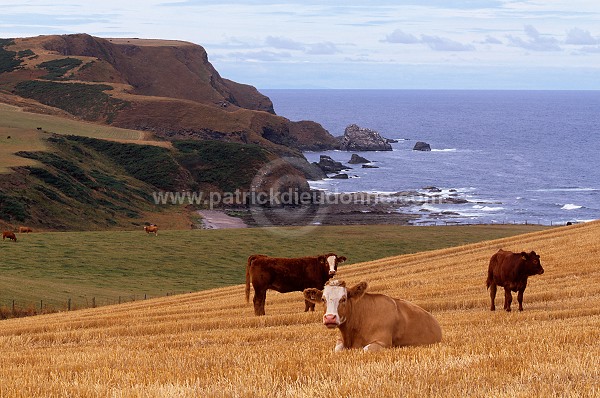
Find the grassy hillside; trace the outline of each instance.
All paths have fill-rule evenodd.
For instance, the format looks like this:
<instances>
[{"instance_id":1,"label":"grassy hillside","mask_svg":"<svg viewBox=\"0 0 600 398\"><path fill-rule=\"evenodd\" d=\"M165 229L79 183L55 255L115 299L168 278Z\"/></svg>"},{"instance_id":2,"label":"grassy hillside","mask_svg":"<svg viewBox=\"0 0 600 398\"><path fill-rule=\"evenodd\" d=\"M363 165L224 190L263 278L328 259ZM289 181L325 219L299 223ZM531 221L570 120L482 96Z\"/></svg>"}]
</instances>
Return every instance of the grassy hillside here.
<instances>
[{"instance_id":1,"label":"grassy hillside","mask_svg":"<svg viewBox=\"0 0 600 398\"><path fill-rule=\"evenodd\" d=\"M13 173L0 176L0 219L5 221L4 229L14 229L19 225L28 225L38 230L93 230L115 228L134 228L149 221L143 213L164 211L153 204L151 193L158 189L174 189L187 182L180 177L180 168L168 148L145 145L126 144L73 136L50 135L42 139L45 151L19 151L15 155L30 160L32 164L13 169ZM153 164L162 167L146 167L142 172L135 168L142 163L144 151L153 157ZM131 153L140 153L140 157L122 161L115 159L115 152L123 157ZM99 142L111 146L112 152L98 150L94 145Z\"/></svg>"},{"instance_id":2,"label":"grassy hillside","mask_svg":"<svg viewBox=\"0 0 600 398\"><path fill-rule=\"evenodd\" d=\"M13 299L20 308L27 308L32 305L39 309L41 300L45 308L65 309L70 297L74 308L90 307L95 296L97 306L117 303L120 296L122 301L202 290L243 283L245 279L245 263L249 254L262 253L277 256L302 256L335 251L348 257L348 263L355 263L388 256L452 246L537 230L541 227L511 226L440 227L357 226L316 228L309 234L293 234L293 228L217 230L159 231L159 236L147 235L140 225L136 231L36 233L30 234L18 234L18 242L0 241L3 255L0 265L0 306L11 307Z\"/></svg>"},{"instance_id":3,"label":"grassy hillside","mask_svg":"<svg viewBox=\"0 0 600 398\"><path fill-rule=\"evenodd\" d=\"M83 122L75 119L22 111L20 108L0 103L0 129L11 128L16 128L26 130L35 130L39 127L44 131L60 134L69 135L79 135L94 138L121 141L144 141L145 145L149 143L148 134L142 131L133 130ZM151 144L162 145L168 145L164 142L150 141Z\"/></svg>"},{"instance_id":4,"label":"grassy hillside","mask_svg":"<svg viewBox=\"0 0 600 398\"><path fill-rule=\"evenodd\" d=\"M154 222L153 218L141 217L141 213L155 213L155 218L165 212L181 211L177 208L154 206L152 192L161 191L203 190L220 192L248 188L257 171L276 156L258 145L212 141L178 141L173 144L164 142L146 140L146 136L138 131L110 128L53 116L30 113L0 105L0 129L0 225L5 229L13 229L22 224L45 230L62 230L133 229L147 221ZM188 229L192 221L188 219L182 226Z\"/></svg>"},{"instance_id":5,"label":"grassy hillside","mask_svg":"<svg viewBox=\"0 0 600 398\"><path fill-rule=\"evenodd\" d=\"M38 164L36 162L16 155L20 151L40 151L49 149L44 140L52 133L67 135L76 135L120 142L135 142L158 146L171 147L169 142L148 140L145 132L123 129L88 123L72 119L57 116L26 112L20 108L0 103L0 173L6 173L11 172L13 167Z\"/></svg>"},{"instance_id":6,"label":"grassy hillside","mask_svg":"<svg viewBox=\"0 0 600 398\"><path fill-rule=\"evenodd\" d=\"M81 311L2 321L0 331L2 395L16 397L78 396L83 397L116 396L163 397L322 397L327 396L360 397L597 397L600 393L600 271L595 260L600 252L600 223L596 222L446 249L393 257L345 266L338 276L351 284L364 280L370 284L369 290L408 299L431 311L443 328L443 342L433 346L389 349L378 353L349 352L332 353L338 331L325 329L320 320L322 312L304 313L301 293L267 293L266 317L254 317L251 305L245 303L242 285L183 295ZM489 257L500 247L514 251L535 250L540 254L546 274L531 278L525 296L523 313L489 312L489 297L484 285Z\"/></svg>"}]
</instances>

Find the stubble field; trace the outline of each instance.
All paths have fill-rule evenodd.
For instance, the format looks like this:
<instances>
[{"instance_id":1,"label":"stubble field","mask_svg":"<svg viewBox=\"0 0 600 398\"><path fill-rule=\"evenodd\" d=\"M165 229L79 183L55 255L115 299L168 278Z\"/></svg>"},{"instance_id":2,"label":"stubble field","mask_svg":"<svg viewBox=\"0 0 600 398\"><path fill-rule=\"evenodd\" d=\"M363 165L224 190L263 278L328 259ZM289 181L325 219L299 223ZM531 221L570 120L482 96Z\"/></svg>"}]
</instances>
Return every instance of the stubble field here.
<instances>
[{"instance_id":1,"label":"stubble field","mask_svg":"<svg viewBox=\"0 0 600 398\"><path fill-rule=\"evenodd\" d=\"M369 290L407 299L431 311L443 327L443 342L427 347L396 348L370 354L357 350L333 353L337 332L321 325L322 312L304 313L301 293L267 293L266 317L254 317L251 305L245 303L243 285L106 307L0 322L0 396L5 397L402 397L590 397L600 396L600 269L597 262L600 250L600 221L440 250L380 259L341 267L338 276L351 284L364 280L370 284ZM531 278L524 296L524 312L490 312L485 280L489 257L500 248L516 251L534 250L540 254L545 274Z\"/></svg>"}]
</instances>

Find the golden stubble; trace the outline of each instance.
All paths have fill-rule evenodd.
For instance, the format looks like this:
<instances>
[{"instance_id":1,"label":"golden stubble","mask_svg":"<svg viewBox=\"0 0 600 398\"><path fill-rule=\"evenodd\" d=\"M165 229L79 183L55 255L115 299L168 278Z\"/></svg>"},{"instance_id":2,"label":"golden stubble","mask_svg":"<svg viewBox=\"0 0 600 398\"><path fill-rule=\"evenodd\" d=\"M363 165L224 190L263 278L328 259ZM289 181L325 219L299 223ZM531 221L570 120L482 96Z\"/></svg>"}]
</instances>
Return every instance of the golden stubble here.
<instances>
[{"instance_id":1,"label":"golden stubble","mask_svg":"<svg viewBox=\"0 0 600 398\"><path fill-rule=\"evenodd\" d=\"M326 329L321 323L322 310L305 314L301 292L284 294L268 291L265 317L254 317L252 305L245 303L243 285L165 298L0 322L0 397L304 397L589 397L600 396L600 261L600 221L448 249L389 258L341 267L338 277L351 285L365 279L371 291L411 300L433 313L443 327L443 342L432 346L388 349L375 354L355 350L333 353L338 331ZM524 297L524 312L489 311L489 295L484 286L489 258L499 248L516 251L534 250L539 254L546 273L530 278ZM501 309L502 289L496 300Z\"/></svg>"}]
</instances>

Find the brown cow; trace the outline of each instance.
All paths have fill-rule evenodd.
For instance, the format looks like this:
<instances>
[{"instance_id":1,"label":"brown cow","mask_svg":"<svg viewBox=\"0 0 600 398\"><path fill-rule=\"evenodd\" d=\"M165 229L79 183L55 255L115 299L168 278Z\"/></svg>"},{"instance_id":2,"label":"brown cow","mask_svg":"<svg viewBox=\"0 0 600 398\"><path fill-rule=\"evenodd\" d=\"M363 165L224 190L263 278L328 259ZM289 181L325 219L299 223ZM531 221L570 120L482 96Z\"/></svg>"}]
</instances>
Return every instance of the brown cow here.
<instances>
[{"instance_id":1,"label":"brown cow","mask_svg":"<svg viewBox=\"0 0 600 398\"><path fill-rule=\"evenodd\" d=\"M17 237L16 236L13 232L9 231L4 231L3 234L2 239L4 240L7 238L15 242L17 241Z\"/></svg>"},{"instance_id":2,"label":"brown cow","mask_svg":"<svg viewBox=\"0 0 600 398\"><path fill-rule=\"evenodd\" d=\"M147 234L153 233L157 236L158 226L154 224L152 224L148 226L144 226L144 230L148 233Z\"/></svg>"},{"instance_id":3,"label":"brown cow","mask_svg":"<svg viewBox=\"0 0 600 398\"><path fill-rule=\"evenodd\" d=\"M511 291L518 292L517 298L519 305L519 311L523 310L522 304L523 298L523 294L527 285L527 280L529 276L543 274L544 270L540 262L540 256L533 251L529 253L524 252L515 253L501 249L491 257L488 270L488 275L486 283L487 288L490 289L491 307L491 311L495 311L495 299L497 286L504 287L505 293L504 310L511 311L512 296Z\"/></svg>"},{"instance_id":4,"label":"brown cow","mask_svg":"<svg viewBox=\"0 0 600 398\"><path fill-rule=\"evenodd\" d=\"M283 293L295 291L302 291L307 288L315 287L322 288L331 277L337 273L337 265L347 260L345 256L338 256L333 252L318 256L295 258L277 258L264 255L251 255L248 259L246 271L246 302L249 302L250 288L251 281L255 292L253 300L255 315L265 315L266 290L271 289ZM315 304L305 300L305 311L314 310Z\"/></svg>"},{"instance_id":5,"label":"brown cow","mask_svg":"<svg viewBox=\"0 0 600 398\"><path fill-rule=\"evenodd\" d=\"M355 348L361 348L365 351L375 351L390 347L411 346L431 344L440 342L442 338L442 330L437 320L428 312L413 303L381 294L366 293L367 283L361 282L351 288L347 288L344 281L332 280L327 283L322 291L314 288L304 290L305 299L315 303L323 302L325 306L325 313L323 317L323 324L329 328L339 328L341 335L333 351Z\"/></svg>"},{"instance_id":6,"label":"brown cow","mask_svg":"<svg viewBox=\"0 0 600 398\"><path fill-rule=\"evenodd\" d=\"M30 233L34 231L29 227L24 226L20 226L19 229L19 233Z\"/></svg>"}]
</instances>

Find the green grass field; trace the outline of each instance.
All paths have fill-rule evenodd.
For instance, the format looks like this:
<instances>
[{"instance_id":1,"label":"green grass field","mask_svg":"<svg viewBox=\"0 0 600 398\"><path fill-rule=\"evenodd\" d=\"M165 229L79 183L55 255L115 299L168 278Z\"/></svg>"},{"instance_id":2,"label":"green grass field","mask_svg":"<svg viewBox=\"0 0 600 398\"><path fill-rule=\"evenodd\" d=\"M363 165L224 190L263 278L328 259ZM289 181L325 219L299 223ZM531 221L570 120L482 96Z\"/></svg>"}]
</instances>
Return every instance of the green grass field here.
<instances>
[{"instance_id":1,"label":"green grass field","mask_svg":"<svg viewBox=\"0 0 600 398\"><path fill-rule=\"evenodd\" d=\"M18 234L18 242L1 241L0 280L0 306L10 307L13 300L21 307L42 305L61 310L66 308L67 299L72 299L72 308L90 307L94 297L97 306L140 299L201 290L244 283L246 260L249 255L256 253L288 257L320 254L331 251L347 257L350 264L396 255L432 250L540 230L548 227L514 225L510 226L458 226L436 227L376 226L343 226L314 228L304 235L292 228L264 228L178 231L159 231L158 236L148 235L143 231L95 232L63 232Z\"/></svg>"},{"instance_id":2,"label":"green grass field","mask_svg":"<svg viewBox=\"0 0 600 398\"><path fill-rule=\"evenodd\" d=\"M76 135L93 138L127 142L137 142L152 145L168 146L168 142L146 141L146 134L141 131L131 130L84 122L78 120L55 116L25 112L16 107L0 103L0 173L10 172L11 167L34 165L36 162L14 155L20 151L38 151L46 149L43 139L49 137L49 133L69 135Z\"/></svg>"},{"instance_id":3,"label":"green grass field","mask_svg":"<svg viewBox=\"0 0 600 398\"><path fill-rule=\"evenodd\" d=\"M142 140L145 136L144 132L140 131L119 128L103 125L84 122L74 119L70 119L62 117L25 112L15 107L0 103L0 127L31 129L35 130L39 127L48 132L63 134L79 135L93 138L106 139L131 140Z\"/></svg>"}]
</instances>

